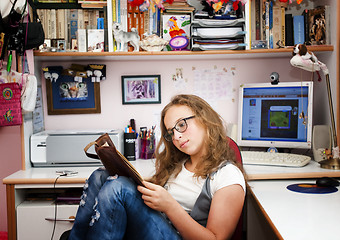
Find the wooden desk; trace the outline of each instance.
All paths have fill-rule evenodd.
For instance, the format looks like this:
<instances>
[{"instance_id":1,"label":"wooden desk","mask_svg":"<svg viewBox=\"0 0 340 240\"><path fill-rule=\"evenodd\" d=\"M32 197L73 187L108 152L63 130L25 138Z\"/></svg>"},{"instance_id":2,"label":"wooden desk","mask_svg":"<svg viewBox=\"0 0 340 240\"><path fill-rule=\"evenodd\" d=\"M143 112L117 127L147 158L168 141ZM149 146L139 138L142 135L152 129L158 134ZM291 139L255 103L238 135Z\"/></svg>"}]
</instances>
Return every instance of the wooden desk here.
<instances>
[{"instance_id":1,"label":"wooden desk","mask_svg":"<svg viewBox=\"0 0 340 240\"><path fill-rule=\"evenodd\" d=\"M78 172L78 174L74 176L64 177L60 177L57 181L56 188L82 188L85 181L97 167L54 167L50 168L32 168L25 170L21 170L3 179L3 183L6 184L7 211L8 231L8 239L13 240L17 239L16 216L16 207L24 201L26 189L32 189L45 188L52 189L57 176L56 170L73 170ZM151 176L154 170L154 160L137 160L132 162L132 163L143 177Z\"/></svg>"},{"instance_id":2,"label":"wooden desk","mask_svg":"<svg viewBox=\"0 0 340 240\"><path fill-rule=\"evenodd\" d=\"M252 222L252 226L248 226L248 240L257 239L265 240L270 239L300 240L303 239L313 240L328 239L340 239L340 234L338 230L340 223L340 192L325 194L306 194L289 191L286 187L291 184L300 183L315 183L315 179L311 180L271 180L249 181L249 193L259 207L262 214L265 217L272 229L272 235L262 235L261 230L262 226L257 226L256 221ZM262 221L259 225L263 225Z\"/></svg>"}]
</instances>

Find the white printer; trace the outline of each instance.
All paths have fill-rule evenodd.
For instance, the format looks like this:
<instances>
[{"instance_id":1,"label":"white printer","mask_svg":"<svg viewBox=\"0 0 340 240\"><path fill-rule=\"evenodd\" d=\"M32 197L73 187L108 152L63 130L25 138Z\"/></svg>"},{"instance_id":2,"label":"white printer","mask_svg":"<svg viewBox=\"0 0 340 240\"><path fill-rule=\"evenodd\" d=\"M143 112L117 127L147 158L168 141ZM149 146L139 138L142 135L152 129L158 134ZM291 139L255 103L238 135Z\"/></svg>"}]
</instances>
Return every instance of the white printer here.
<instances>
[{"instance_id":1,"label":"white printer","mask_svg":"<svg viewBox=\"0 0 340 240\"><path fill-rule=\"evenodd\" d=\"M99 130L87 131L57 130L55 131L45 131L38 133L32 135L30 139L30 158L31 162L34 167L53 166L86 166L101 165L101 161L87 157L83 149L91 142L95 141L100 136L105 133L108 133L118 151L124 154L123 143L123 130ZM91 147L87 152L95 153L94 147Z\"/></svg>"}]
</instances>

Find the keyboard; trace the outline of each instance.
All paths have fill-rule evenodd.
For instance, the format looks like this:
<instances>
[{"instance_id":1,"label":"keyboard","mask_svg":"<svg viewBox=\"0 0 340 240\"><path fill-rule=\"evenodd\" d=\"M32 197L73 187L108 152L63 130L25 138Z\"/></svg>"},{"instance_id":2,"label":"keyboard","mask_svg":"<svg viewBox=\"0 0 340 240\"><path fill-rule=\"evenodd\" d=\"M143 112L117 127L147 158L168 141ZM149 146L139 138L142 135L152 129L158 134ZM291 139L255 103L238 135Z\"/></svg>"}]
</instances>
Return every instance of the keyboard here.
<instances>
[{"instance_id":1,"label":"keyboard","mask_svg":"<svg viewBox=\"0 0 340 240\"><path fill-rule=\"evenodd\" d=\"M306 165L311 161L311 157L303 155L298 154L286 153L282 153L254 151L241 151L242 158L243 162L243 164L256 165L282 166L285 167L302 167Z\"/></svg>"}]
</instances>

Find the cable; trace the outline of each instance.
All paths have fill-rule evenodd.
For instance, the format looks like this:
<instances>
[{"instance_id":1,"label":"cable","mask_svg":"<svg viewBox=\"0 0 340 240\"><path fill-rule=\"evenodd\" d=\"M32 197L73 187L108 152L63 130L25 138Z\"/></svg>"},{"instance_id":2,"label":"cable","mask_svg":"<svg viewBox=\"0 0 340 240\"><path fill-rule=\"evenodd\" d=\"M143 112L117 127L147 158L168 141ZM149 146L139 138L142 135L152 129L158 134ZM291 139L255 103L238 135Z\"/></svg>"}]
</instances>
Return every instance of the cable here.
<instances>
[{"instance_id":1,"label":"cable","mask_svg":"<svg viewBox=\"0 0 340 240\"><path fill-rule=\"evenodd\" d=\"M56 185L57 181L60 177L67 176L67 174L65 173L63 174L62 174L56 177L55 181L54 182L53 188L55 196L55 204L54 219L53 232L52 230L51 240L53 240L53 239L55 232L56 225L57 213L57 200Z\"/></svg>"}]
</instances>

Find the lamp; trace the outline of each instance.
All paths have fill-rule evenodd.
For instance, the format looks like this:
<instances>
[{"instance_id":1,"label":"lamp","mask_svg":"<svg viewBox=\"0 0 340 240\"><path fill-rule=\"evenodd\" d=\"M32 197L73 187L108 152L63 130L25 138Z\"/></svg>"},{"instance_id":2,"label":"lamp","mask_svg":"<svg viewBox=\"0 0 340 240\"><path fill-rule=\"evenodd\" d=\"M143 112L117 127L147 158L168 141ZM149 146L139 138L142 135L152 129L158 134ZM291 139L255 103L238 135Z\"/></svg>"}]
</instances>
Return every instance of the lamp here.
<instances>
[{"instance_id":1,"label":"lamp","mask_svg":"<svg viewBox=\"0 0 340 240\"><path fill-rule=\"evenodd\" d=\"M336 170L340 169L339 149L337 141L337 136L336 132L332 100L330 84L329 76L329 72L327 67L324 63L320 62L312 52L307 52L307 47L303 44L298 44L294 46L293 55L292 59L290 61L291 65L295 67L300 68L307 71L314 72L322 70L322 71L326 78L326 82L328 98L330 115L331 122L332 136L333 141L332 154L329 156L327 156L327 159L319 162L321 168L324 168Z\"/></svg>"}]
</instances>

